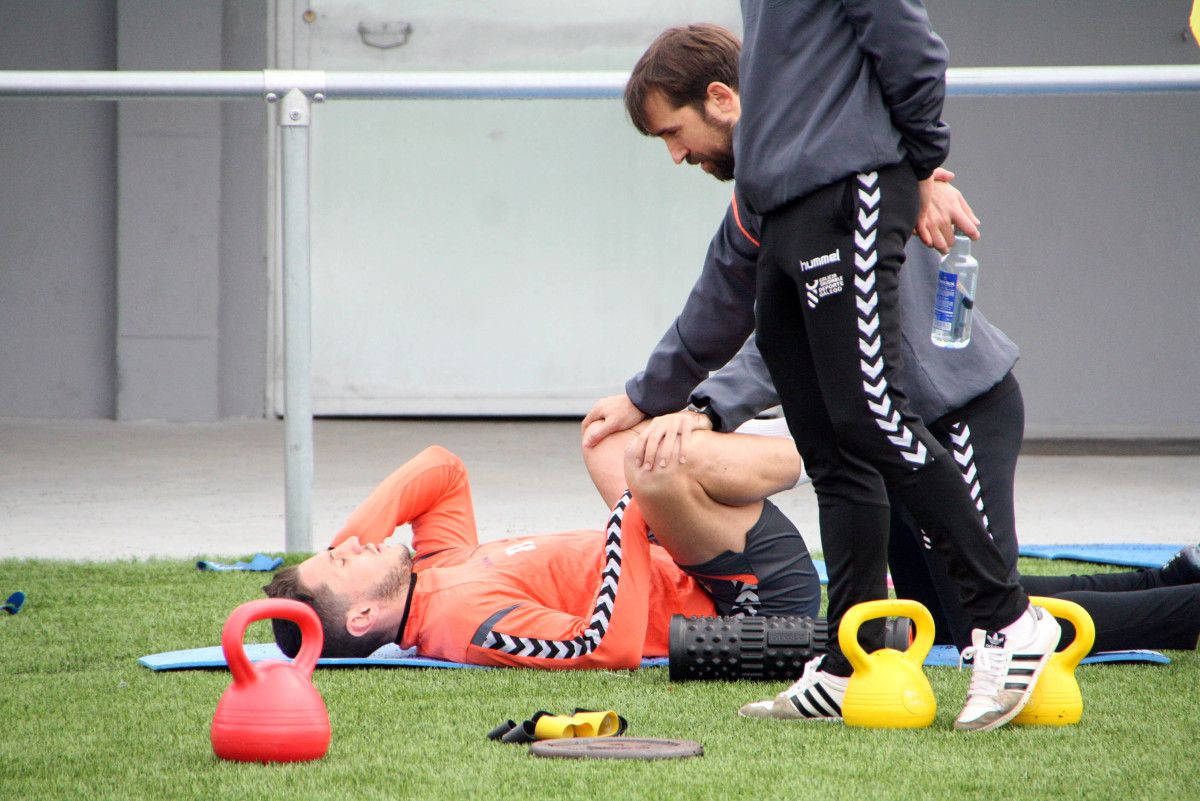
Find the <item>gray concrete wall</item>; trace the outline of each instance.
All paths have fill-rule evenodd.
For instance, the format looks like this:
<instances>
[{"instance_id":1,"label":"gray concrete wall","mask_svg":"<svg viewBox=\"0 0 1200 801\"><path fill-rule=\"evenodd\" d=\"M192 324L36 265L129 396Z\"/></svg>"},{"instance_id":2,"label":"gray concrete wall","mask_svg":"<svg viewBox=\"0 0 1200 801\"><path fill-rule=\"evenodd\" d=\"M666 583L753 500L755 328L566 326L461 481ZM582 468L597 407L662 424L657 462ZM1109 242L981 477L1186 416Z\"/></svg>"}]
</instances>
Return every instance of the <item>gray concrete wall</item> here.
<instances>
[{"instance_id":1,"label":"gray concrete wall","mask_svg":"<svg viewBox=\"0 0 1200 801\"><path fill-rule=\"evenodd\" d=\"M117 419L215 420L218 416L218 341L221 144L220 107L217 101L147 101L121 101L118 106L118 319L117 342L118 374ZM221 67L221 7L213 3L161 3L154 0L117 0L119 70L189 69L214 70Z\"/></svg>"},{"instance_id":2,"label":"gray concrete wall","mask_svg":"<svg viewBox=\"0 0 1200 801\"><path fill-rule=\"evenodd\" d=\"M218 408L220 417L263 417L265 406L268 322L268 235L267 136L270 118L267 108L258 100L221 102L220 263L218 331ZM260 70L268 67L268 4L225 0L222 21L222 68L230 70Z\"/></svg>"},{"instance_id":3,"label":"gray concrete wall","mask_svg":"<svg viewBox=\"0 0 1200 801\"><path fill-rule=\"evenodd\" d=\"M115 413L115 322L115 102L0 100L0 416L67 418L109 418ZM0 69L106 70L115 67L115 18L112 3L80 3L69 0L6 0L0 20Z\"/></svg>"},{"instance_id":4,"label":"gray concrete wall","mask_svg":"<svg viewBox=\"0 0 1200 801\"><path fill-rule=\"evenodd\" d=\"M190 420L262 416L264 407L267 284L266 107L259 101L8 101L0 108L0 416ZM0 69L262 69L267 65L267 2L162 3L151 0L96 0L88 2L6 2L0 36Z\"/></svg>"}]
</instances>

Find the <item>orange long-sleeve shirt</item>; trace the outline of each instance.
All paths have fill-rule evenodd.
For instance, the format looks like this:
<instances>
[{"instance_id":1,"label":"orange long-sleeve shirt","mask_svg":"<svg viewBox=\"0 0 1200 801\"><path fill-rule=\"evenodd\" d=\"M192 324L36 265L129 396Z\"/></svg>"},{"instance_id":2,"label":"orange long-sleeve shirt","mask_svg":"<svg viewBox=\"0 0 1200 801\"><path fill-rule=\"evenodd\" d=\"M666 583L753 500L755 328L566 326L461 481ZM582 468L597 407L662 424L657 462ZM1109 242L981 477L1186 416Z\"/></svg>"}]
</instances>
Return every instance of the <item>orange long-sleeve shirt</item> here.
<instances>
[{"instance_id":1,"label":"orange long-sleeve shirt","mask_svg":"<svg viewBox=\"0 0 1200 801\"><path fill-rule=\"evenodd\" d=\"M415 583L400 645L417 648L421 654L465 663L552 668L637 668L642 657L668 655L670 617L674 614L715 615L713 601L697 582L682 572L663 549L647 540L647 528L636 503L624 499L611 514L605 531L579 531L503 539L479 545L466 470L459 458L441 447L429 447L382 482L352 514L331 545L355 535L364 543L382 543L399 526L412 523Z\"/></svg>"}]
</instances>

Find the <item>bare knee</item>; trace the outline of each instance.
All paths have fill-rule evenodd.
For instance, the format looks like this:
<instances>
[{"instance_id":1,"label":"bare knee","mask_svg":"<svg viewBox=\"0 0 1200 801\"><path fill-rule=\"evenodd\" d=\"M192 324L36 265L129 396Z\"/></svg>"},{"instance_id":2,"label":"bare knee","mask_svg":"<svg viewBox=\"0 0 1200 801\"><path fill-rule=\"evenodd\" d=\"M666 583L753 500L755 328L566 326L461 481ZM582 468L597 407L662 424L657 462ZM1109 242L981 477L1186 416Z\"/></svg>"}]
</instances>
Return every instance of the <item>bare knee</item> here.
<instances>
[{"instance_id":1,"label":"bare knee","mask_svg":"<svg viewBox=\"0 0 1200 801\"><path fill-rule=\"evenodd\" d=\"M656 465L650 471L637 463L634 449L631 444L625 449L623 465L627 485L635 497L644 503L671 495L676 495L690 483L694 483L693 468L690 455L688 462L680 463L676 460L670 460L666 466Z\"/></svg>"},{"instance_id":2,"label":"bare knee","mask_svg":"<svg viewBox=\"0 0 1200 801\"><path fill-rule=\"evenodd\" d=\"M582 447L582 455L587 471L607 507L611 508L616 502L627 487L622 458L626 446L636 435L636 428L611 434L590 447Z\"/></svg>"},{"instance_id":3,"label":"bare knee","mask_svg":"<svg viewBox=\"0 0 1200 801\"><path fill-rule=\"evenodd\" d=\"M617 465L621 457L622 445L620 433L608 436L590 447L582 446L582 455L585 466L590 475L594 477L598 474L613 472L620 469Z\"/></svg>"}]
</instances>

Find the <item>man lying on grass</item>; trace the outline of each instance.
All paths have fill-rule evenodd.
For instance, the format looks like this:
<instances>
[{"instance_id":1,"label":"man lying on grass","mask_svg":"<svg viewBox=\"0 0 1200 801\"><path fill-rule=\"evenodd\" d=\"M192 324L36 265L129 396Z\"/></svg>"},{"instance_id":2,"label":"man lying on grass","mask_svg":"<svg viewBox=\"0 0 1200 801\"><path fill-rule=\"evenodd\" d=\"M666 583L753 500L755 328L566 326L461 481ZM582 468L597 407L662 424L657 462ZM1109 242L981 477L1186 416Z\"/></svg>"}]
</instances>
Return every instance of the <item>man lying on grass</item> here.
<instances>
[{"instance_id":1,"label":"man lying on grass","mask_svg":"<svg viewBox=\"0 0 1200 801\"><path fill-rule=\"evenodd\" d=\"M786 438L695 432L684 464L672 460L666 469L646 471L626 462L636 502L619 501L604 532L594 530L504 539L479 546L466 471L459 458L439 447L430 447L389 476L350 516L328 550L280 572L265 589L268 595L300 599L316 608L324 626L326 656L364 656L388 642L416 648L422 654L461 662L553 668L616 668L637 666L641 657L666 656L671 615L817 615L820 595L817 574L799 532L766 497L796 482L795 449ZM1190 545L1161 569L1084 576L1028 577L1041 595L1059 595L1089 608L1097 622L1097 650L1194 647L1200 631L1200 549ZM299 631L290 622L275 620L276 640L292 656L299 649ZM412 522L414 551L382 545L397 527Z\"/></svg>"},{"instance_id":2,"label":"man lying on grass","mask_svg":"<svg viewBox=\"0 0 1200 801\"><path fill-rule=\"evenodd\" d=\"M629 470L634 501L627 494L615 505L605 529L506 539L479 544L466 469L456 455L432 446L394 472L354 511L327 551L279 572L264 592L273 597L295 598L312 605L323 623L325 656L365 656L388 642L416 648L421 655L468 663L546 668L635 668L643 657L667 656L671 615L817 615L821 591L815 566L796 527L766 497L794 485L783 443L769 437L711 435L694 439L689 462L664 471ZM293 656L299 649L299 629L288 621L274 620L275 637L283 652ZM412 549L384 546L384 541L405 523L412 523Z\"/></svg>"}]
</instances>

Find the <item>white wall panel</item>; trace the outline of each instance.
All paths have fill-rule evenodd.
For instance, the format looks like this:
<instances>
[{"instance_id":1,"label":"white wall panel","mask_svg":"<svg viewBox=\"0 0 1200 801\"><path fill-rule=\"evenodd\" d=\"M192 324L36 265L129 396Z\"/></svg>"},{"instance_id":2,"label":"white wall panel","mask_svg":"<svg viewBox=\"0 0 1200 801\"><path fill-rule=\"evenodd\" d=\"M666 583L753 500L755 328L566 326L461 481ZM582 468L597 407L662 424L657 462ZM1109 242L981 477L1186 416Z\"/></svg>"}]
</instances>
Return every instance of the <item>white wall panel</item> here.
<instances>
[{"instance_id":1,"label":"white wall panel","mask_svg":"<svg viewBox=\"0 0 1200 801\"><path fill-rule=\"evenodd\" d=\"M596 101L406 101L334 102L315 107L312 131L312 225L314 404L316 414L582 414L598 396L619 391L679 310L732 192L694 168L673 166L663 145L633 131L618 100ZM602 5L518 2L495 4L412 3L391 14L373 11L391 4L325 2L279 6L280 42L290 43L294 67L330 69L629 69L652 37L669 24L695 19L697 4L661 4L653 13L636 3ZM388 50L367 47L357 33L360 23L375 32L412 25L408 44ZM737 5L709 2L707 18L738 27ZM307 24L301 14L311 6L316 16Z\"/></svg>"}]
</instances>

